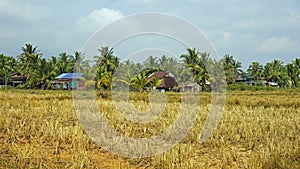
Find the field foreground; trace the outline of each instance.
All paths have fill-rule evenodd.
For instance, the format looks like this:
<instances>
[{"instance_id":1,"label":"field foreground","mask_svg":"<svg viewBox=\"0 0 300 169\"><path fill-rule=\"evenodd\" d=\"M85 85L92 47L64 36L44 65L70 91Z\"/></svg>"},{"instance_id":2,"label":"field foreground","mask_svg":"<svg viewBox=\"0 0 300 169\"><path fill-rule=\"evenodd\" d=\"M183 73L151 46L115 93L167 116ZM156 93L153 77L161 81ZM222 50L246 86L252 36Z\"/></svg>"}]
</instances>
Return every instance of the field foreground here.
<instances>
[{"instance_id":1,"label":"field foreground","mask_svg":"<svg viewBox=\"0 0 300 169\"><path fill-rule=\"evenodd\" d=\"M9 90L0 92L0 168L300 168L300 91L295 90L273 91L261 91L227 92L226 97L226 104L224 113L217 129L207 141L201 144L197 140L208 111L210 107L210 93L202 93L200 98L201 106L196 122L187 137L174 147L165 153L153 157L138 159L124 158L110 153L96 144L86 135L77 119L73 106L72 93L68 91L31 91ZM138 138L154 136L166 130L174 121L180 107L180 97L178 93L167 93L168 102L165 110L155 123L138 123L127 121L120 115L110 99L98 99L98 105L102 108L102 113L116 130L125 135ZM138 109L147 110L149 106L147 94L130 93L131 102Z\"/></svg>"}]
</instances>

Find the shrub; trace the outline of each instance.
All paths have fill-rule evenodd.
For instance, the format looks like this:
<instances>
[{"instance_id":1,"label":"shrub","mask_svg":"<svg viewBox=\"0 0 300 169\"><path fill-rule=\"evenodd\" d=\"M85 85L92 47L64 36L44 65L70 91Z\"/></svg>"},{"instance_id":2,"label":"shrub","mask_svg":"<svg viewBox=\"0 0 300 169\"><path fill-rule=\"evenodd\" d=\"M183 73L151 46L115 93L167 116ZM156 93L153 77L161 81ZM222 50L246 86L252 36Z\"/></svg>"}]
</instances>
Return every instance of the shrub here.
<instances>
[{"instance_id":1,"label":"shrub","mask_svg":"<svg viewBox=\"0 0 300 169\"><path fill-rule=\"evenodd\" d=\"M230 91L246 91L244 90L257 91L263 90L272 91L277 90L277 88L273 87L266 86L268 87L262 86L251 86L244 84L229 84L226 89Z\"/></svg>"}]
</instances>

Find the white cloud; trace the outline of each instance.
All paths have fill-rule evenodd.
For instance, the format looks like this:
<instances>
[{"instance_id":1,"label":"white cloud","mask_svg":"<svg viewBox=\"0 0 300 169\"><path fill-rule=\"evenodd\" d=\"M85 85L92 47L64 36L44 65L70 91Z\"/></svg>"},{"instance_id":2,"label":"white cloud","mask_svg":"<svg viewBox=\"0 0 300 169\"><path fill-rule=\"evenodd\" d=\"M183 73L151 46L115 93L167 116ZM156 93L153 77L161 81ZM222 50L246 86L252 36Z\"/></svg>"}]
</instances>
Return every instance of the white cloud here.
<instances>
[{"instance_id":1,"label":"white cloud","mask_svg":"<svg viewBox=\"0 0 300 169\"><path fill-rule=\"evenodd\" d=\"M287 22L289 26L294 26L299 27L300 25L300 13L297 11L293 10L289 10L287 11L288 15Z\"/></svg>"},{"instance_id":2,"label":"white cloud","mask_svg":"<svg viewBox=\"0 0 300 169\"><path fill-rule=\"evenodd\" d=\"M156 0L130 0L130 2L143 4L147 4L155 1Z\"/></svg>"},{"instance_id":3,"label":"white cloud","mask_svg":"<svg viewBox=\"0 0 300 169\"><path fill-rule=\"evenodd\" d=\"M223 32L223 37L226 38L230 38L232 35L232 33L230 32Z\"/></svg>"},{"instance_id":4,"label":"white cloud","mask_svg":"<svg viewBox=\"0 0 300 169\"><path fill-rule=\"evenodd\" d=\"M281 52L288 53L286 52L293 53L300 52L300 42L296 40L294 40L288 37L284 36L282 37L272 37L266 40L258 47L258 51L260 52L267 53L273 53L278 52L283 53Z\"/></svg>"},{"instance_id":5,"label":"white cloud","mask_svg":"<svg viewBox=\"0 0 300 169\"><path fill-rule=\"evenodd\" d=\"M115 21L123 17L124 17L123 13L117 10L110 9L106 8L100 8L102 9L93 10L88 16L80 18L81 19L77 22L80 26L81 27L90 30L97 30L97 29Z\"/></svg>"},{"instance_id":6,"label":"white cloud","mask_svg":"<svg viewBox=\"0 0 300 169\"><path fill-rule=\"evenodd\" d=\"M12 21L14 20L29 21L33 21L38 20L45 16L47 12L48 11L44 8L35 4L35 5L25 2L19 2L8 0L0 0L0 18L5 19Z\"/></svg>"}]
</instances>

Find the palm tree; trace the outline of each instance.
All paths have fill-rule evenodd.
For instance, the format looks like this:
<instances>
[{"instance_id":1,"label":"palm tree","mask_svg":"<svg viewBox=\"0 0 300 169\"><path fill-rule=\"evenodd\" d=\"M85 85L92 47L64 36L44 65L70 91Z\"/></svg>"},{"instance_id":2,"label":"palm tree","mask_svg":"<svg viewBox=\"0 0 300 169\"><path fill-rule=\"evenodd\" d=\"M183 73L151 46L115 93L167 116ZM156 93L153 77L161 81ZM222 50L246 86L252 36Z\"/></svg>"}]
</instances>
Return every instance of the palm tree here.
<instances>
[{"instance_id":1,"label":"palm tree","mask_svg":"<svg viewBox=\"0 0 300 169\"><path fill-rule=\"evenodd\" d=\"M263 66L258 62L252 62L249 66L247 70L247 71L249 74L249 75L254 77L254 80L260 80L262 78L263 72Z\"/></svg>"},{"instance_id":2,"label":"palm tree","mask_svg":"<svg viewBox=\"0 0 300 169\"><path fill-rule=\"evenodd\" d=\"M92 61L88 60L85 60L85 57L83 53L81 52L75 51L73 59L74 63L73 62L74 66L74 72L85 72L83 71L87 68L90 68L90 64L88 64Z\"/></svg>"},{"instance_id":3,"label":"palm tree","mask_svg":"<svg viewBox=\"0 0 300 169\"><path fill-rule=\"evenodd\" d=\"M292 61L293 65L295 65L296 68L294 69L297 69L296 73L295 77L296 76L295 80L296 78L296 86L297 88L300 84L299 85L300 79L300 58L296 58L296 59Z\"/></svg>"},{"instance_id":4,"label":"palm tree","mask_svg":"<svg viewBox=\"0 0 300 169\"><path fill-rule=\"evenodd\" d=\"M117 69L119 65L119 59L118 57L113 55L113 49L108 47L102 47L99 49L97 50L102 54L99 56L94 56L96 64L95 65L97 71L96 72L96 77L95 79L98 85L98 89L104 88L105 89L111 89L112 79L113 75ZM100 88L99 84L101 84L102 87ZM105 78L105 83L103 82L104 80ZM109 82L107 81L110 80Z\"/></svg>"},{"instance_id":5,"label":"palm tree","mask_svg":"<svg viewBox=\"0 0 300 169\"><path fill-rule=\"evenodd\" d=\"M58 72L58 74L67 73L73 72L75 63L75 59L71 56L66 54L68 53L65 52L63 52L59 54L58 62L57 66Z\"/></svg>"},{"instance_id":6,"label":"palm tree","mask_svg":"<svg viewBox=\"0 0 300 169\"><path fill-rule=\"evenodd\" d=\"M298 70L297 66L292 63L290 63L286 65L287 74L289 77L292 83L292 86L297 87L298 87L298 81L299 77Z\"/></svg>"},{"instance_id":7,"label":"palm tree","mask_svg":"<svg viewBox=\"0 0 300 169\"><path fill-rule=\"evenodd\" d=\"M116 82L113 84L119 88L127 88L130 84L131 80L135 74L136 74L141 70L136 68L135 64L131 61L130 60L126 60L126 61L121 62L118 68L118 70L115 75L116 79Z\"/></svg>"},{"instance_id":8,"label":"palm tree","mask_svg":"<svg viewBox=\"0 0 300 169\"><path fill-rule=\"evenodd\" d=\"M157 57L149 56L143 63L143 65L147 68L158 67L159 65L157 59Z\"/></svg>"},{"instance_id":9,"label":"palm tree","mask_svg":"<svg viewBox=\"0 0 300 169\"><path fill-rule=\"evenodd\" d=\"M101 89L105 89L106 90L111 88L112 86L112 81L113 75L112 77L112 72L105 72L99 76L101 76L102 77L98 78L97 83L97 88L101 90Z\"/></svg>"},{"instance_id":10,"label":"palm tree","mask_svg":"<svg viewBox=\"0 0 300 169\"><path fill-rule=\"evenodd\" d=\"M51 80L53 80L57 74L56 74L54 66L51 61L47 62L48 61L44 58L39 60L39 64L37 66L37 70L34 71L32 75L32 78L28 81L30 81L30 83L37 85L35 86L41 85L44 90L50 87L51 85Z\"/></svg>"},{"instance_id":11,"label":"palm tree","mask_svg":"<svg viewBox=\"0 0 300 169\"><path fill-rule=\"evenodd\" d=\"M224 73L223 66L223 62L219 60L217 60L211 59L210 62L208 69L210 73L211 77L210 78L211 85L211 89L215 91L224 91L224 90L226 86L226 77Z\"/></svg>"},{"instance_id":12,"label":"palm tree","mask_svg":"<svg viewBox=\"0 0 300 169\"><path fill-rule=\"evenodd\" d=\"M221 60L223 64L223 68L226 76L226 79L227 83L234 83L235 81L235 77L239 76L240 75L242 71L241 67L241 62L238 61L233 58L234 57L228 54L226 54L222 60Z\"/></svg>"},{"instance_id":13,"label":"palm tree","mask_svg":"<svg viewBox=\"0 0 300 169\"><path fill-rule=\"evenodd\" d=\"M209 79L210 78L209 76L208 69L211 63L210 64L210 59L209 57L210 53L204 52L200 52L199 55L200 55L199 68L197 69L198 71L198 78L197 76L198 83L201 87L203 92L206 87L206 83Z\"/></svg>"},{"instance_id":14,"label":"palm tree","mask_svg":"<svg viewBox=\"0 0 300 169\"><path fill-rule=\"evenodd\" d=\"M119 65L119 58L113 55L113 48L106 47L102 47L99 49L97 50L102 54L99 56L94 56L96 62L96 66L101 66L103 71L106 72L113 72L113 74Z\"/></svg>"},{"instance_id":15,"label":"palm tree","mask_svg":"<svg viewBox=\"0 0 300 169\"><path fill-rule=\"evenodd\" d=\"M151 83L151 81L146 74L147 73L143 71L133 78L132 79L130 84L132 88L139 90L139 92L144 92L146 86Z\"/></svg>"},{"instance_id":16,"label":"palm tree","mask_svg":"<svg viewBox=\"0 0 300 169\"><path fill-rule=\"evenodd\" d=\"M283 66L283 62L279 60L274 60L271 62L267 63L264 67L264 75L266 80L269 81L276 82L278 83L280 87L286 87L290 86L291 80L288 74L288 68Z\"/></svg>"},{"instance_id":17,"label":"palm tree","mask_svg":"<svg viewBox=\"0 0 300 169\"><path fill-rule=\"evenodd\" d=\"M151 81L150 85L154 91L155 89L156 91L156 88L160 86L162 83L163 79L153 78Z\"/></svg>"},{"instance_id":18,"label":"palm tree","mask_svg":"<svg viewBox=\"0 0 300 169\"><path fill-rule=\"evenodd\" d=\"M25 44L25 46L21 48L23 52L18 56L19 64L19 72L23 75L27 76L27 78L26 82L29 86L31 89L35 83L33 79L32 80L33 71L34 73L37 69L36 64L37 66L42 54L39 51L37 47L30 44Z\"/></svg>"},{"instance_id":19,"label":"palm tree","mask_svg":"<svg viewBox=\"0 0 300 169\"><path fill-rule=\"evenodd\" d=\"M191 70L193 78L192 80L197 82L202 88L202 91L204 91L206 85L206 81L210 78L209 77L207 66L209 62L209 53L203 52L202 53L198 52L195 48L192 49L190 48L186 50L188 50L188 54L184 54L179 57L182 58L184 63L187 68ZM199 56L200 54L200 58Z\"/></svg>"},{"instance_id":20,"label":"palm tree","mask_svg":"<svg viewBox=\"0 0 300 169\"><path fill-rule=\"evenodd\" d=\"M187 68L189 68L191 70L193 78L194 81L196 77L197 64L199 63L198 53L196 49L194 48L189 48L187 49L188 53L189 54L183 54L179 57L184 60L183 61Z\"/></svg>"},{"instance_id":21,"label":"palm tree","mask_svg":"<svg viewBox=\"0 0 300 169\"><path fill-rule=\"evenodd\" d=\"M233 61L232 65L233 71L233 72L235 75L239 75L244 71L240 68L242 68L241 62L234 60Z\"/></svg>"},{"instance_id":22,"label":"palm tree","mask_svg":"<svg viewBox=\"0 0 300 169\"><path fill-rule=\"evenodd\" d=\"M268 81L279 82L280 75L282 72L283 68L282 64L284 64L279 60L274 60L274 61L267 63L264 67L264 73L265 77Z\"/></svg>"},{"instance_id":23,"label":"palm tree","mask_svg":"<svg viewBox=\"0 0 300 169\"><path fill-rule=\"evenodd\" d=\"M15 58L14 58L10 56L5 56L2 54L0 54L0 76L2 80L2 82L3 80L6 87L9 80L10 80L10 76L15 70L16 66L16 62Z\"/></svg>"}]
</instances>

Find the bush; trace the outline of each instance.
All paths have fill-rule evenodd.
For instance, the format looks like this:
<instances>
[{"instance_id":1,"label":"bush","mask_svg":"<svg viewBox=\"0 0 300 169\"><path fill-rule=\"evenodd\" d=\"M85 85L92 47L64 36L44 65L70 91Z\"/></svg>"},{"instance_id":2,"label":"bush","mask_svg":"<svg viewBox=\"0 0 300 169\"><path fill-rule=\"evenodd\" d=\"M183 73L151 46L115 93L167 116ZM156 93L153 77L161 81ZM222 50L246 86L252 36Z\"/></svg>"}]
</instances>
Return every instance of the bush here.
<instances>
[{"instance_id":1,"label":"bush","mask_svg":"<svg viewBox=\"0 0 300 169\"><path fill-rule=\"evenodd\" d=\"M229 84L226 89L230 91L246 91L244 90L257 91L263 90L272 91L276 90L278 89L274 87L256 86L251 86L244 84Z\"/></svg>"},{"instance_id":2,"label":"bush","mask_svg":"<svg viewBox=\"0 0 300 169\"><path fill-rule=\"evenodd\" d=\"M12 86L0 86L0 90L1 90L4 91L2 90L14 89L14 87Z\"/></svg>"}]
</instances>

